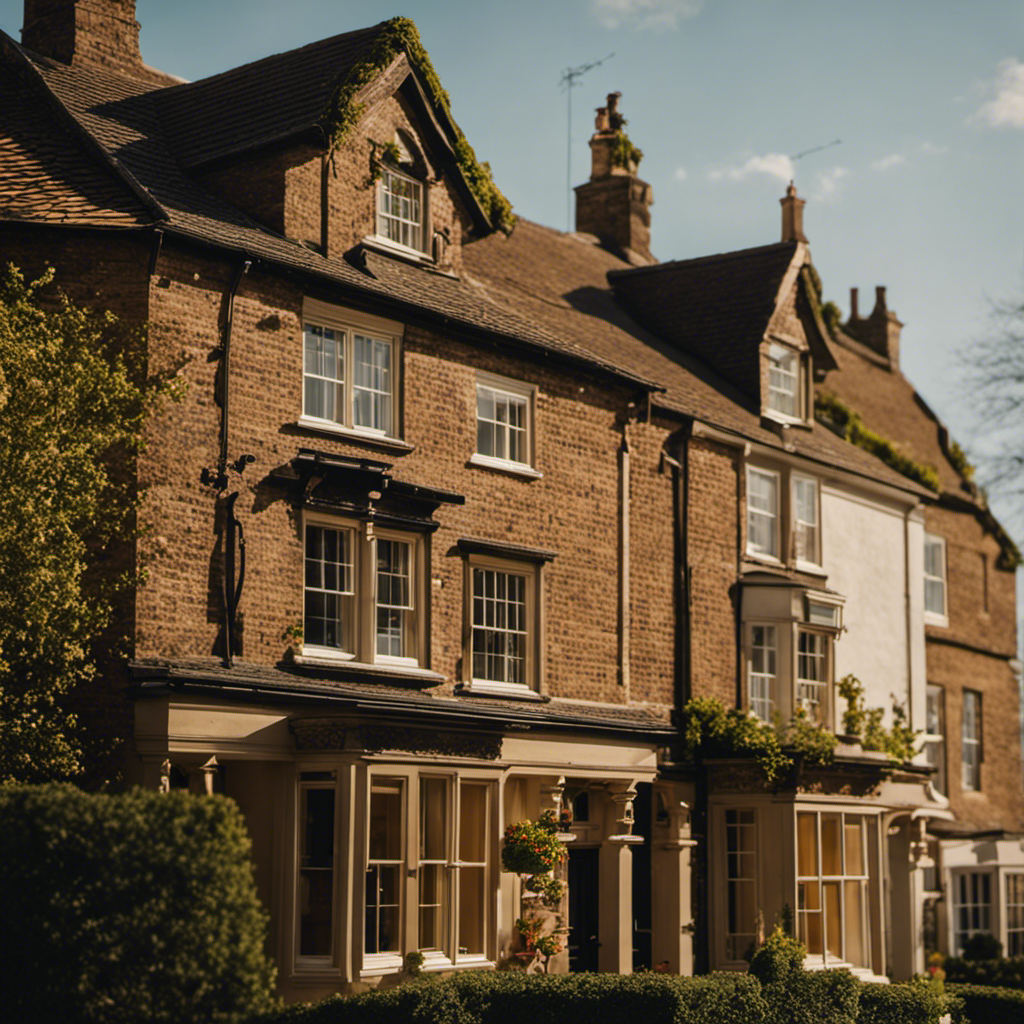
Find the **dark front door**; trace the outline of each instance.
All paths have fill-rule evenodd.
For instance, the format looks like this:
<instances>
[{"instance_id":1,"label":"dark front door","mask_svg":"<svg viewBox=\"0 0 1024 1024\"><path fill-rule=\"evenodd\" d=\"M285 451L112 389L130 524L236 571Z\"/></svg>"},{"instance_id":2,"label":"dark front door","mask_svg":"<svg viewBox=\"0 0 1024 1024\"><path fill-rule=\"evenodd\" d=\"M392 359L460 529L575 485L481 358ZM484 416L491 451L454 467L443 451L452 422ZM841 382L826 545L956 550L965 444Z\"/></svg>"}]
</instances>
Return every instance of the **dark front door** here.
<instances>
[{"instance_id":1,"label":"dark front door","mask_svg":"<svg viewBox=\"0 0 1024 1024\"><path fill-rule=\"evenodd\" d=\"M598 902L599 880L599 850L595 848L570 848L568 868L569 930L568 945L570 972L598 971Z\"/></svg>"}]
</instances>

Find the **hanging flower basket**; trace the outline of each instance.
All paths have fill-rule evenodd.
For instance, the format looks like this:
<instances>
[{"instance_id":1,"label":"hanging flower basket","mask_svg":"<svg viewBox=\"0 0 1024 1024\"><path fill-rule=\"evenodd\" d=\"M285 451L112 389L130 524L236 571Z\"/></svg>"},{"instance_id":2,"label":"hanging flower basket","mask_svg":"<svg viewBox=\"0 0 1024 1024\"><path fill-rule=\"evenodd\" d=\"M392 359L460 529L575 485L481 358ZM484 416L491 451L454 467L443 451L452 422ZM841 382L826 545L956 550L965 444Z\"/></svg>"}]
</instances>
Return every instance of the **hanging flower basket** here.
<instances>
[{"instance_id":1,"label":"hanging flower basket","mask_svg":"<svg viewBox=\"0 0 1024 1024\"><path fill-rule=\"evenodd\" d=\"M549 821L546 815L538 822L526 821L510 824L505 830L502 851L502 864L505 870L522 874L537 874L549 871L565 858L565 848L556 835L557 823L551 813Z\"/></svg>"}]
</instances>

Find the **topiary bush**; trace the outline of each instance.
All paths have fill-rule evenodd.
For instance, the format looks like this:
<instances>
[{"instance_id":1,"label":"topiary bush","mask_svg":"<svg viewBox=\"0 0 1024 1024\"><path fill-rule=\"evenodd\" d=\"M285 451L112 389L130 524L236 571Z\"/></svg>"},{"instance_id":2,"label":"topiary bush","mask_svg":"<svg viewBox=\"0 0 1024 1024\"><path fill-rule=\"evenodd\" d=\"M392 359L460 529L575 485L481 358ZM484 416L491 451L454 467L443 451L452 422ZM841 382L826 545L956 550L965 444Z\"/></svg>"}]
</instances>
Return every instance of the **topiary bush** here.
<instances>
[{"instance_id":1,"label":"topiary bush","mask_svg":"<svg viewBox=\"0 0 1024 1024\"><path fill-rule=\"evenodd\" d=\"M6 872L0 894L0 988L4 993L5 1022L60 1021L64 1024L234 1022L273 1008L274 967L263 951L267 919L256 894L245 826L239 808L228 798L135 790L123 795L86 794L69 785L0 786L0 860Z\"/></svg>"}]
</instances>

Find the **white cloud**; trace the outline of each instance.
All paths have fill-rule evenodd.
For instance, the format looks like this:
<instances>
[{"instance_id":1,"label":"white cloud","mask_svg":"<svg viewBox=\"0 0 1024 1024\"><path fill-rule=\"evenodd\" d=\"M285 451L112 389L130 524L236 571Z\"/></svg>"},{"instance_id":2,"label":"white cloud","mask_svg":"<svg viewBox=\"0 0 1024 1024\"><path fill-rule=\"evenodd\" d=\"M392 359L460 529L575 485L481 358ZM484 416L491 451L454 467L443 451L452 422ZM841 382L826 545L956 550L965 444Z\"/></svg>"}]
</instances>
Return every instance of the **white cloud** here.
<instances>
[{"instance_id":1,"label":"white cloud","mask_svg":"<svg viewBox=\"0 0 1024 1024\"><path fill-rule=\"evenodd\" d=\"M811 196L814 201L826 202L835 196L839 187L839 181L849 175L849 169L839 166L835 166L830 170L819 173L815 189Z\"/></svg>"},{"instance_id":2,"label":"white cloud","mask_svg":"<svg viewBox=\"0 0 1024 1024\"><path fill-rule=\"evenodd\" d=\"M673 173L673 176L676 181L682 182L688 180L688 174L684 166L678 166Z\"/></svg>"},{"instance_id":3,"label":"white cloud","mask_svg":"<svg viewBox=\"0 0 1024 1024\"><path fill-rule=\"evenodd\" d=\"M894 153L874 161L870 165L873 170L880 171L884 171L900 165L905 162L905 157L898 153Z\"/></svg>"},{"instance_id":4,"label":"white cloud","mask_svg":"<svg viewBox=\"0 0 1024 1024\"><path fill-rule=\"evenodd\" d=\"M624 28L635 30L675 30L681 21L696 16L702 9L705 0L591 0L591 12L604 28L612 30Z\"/></svg>"},{"instance_id":5,"label":"white cloud","mask_svg":"<svg viewBox=\"0 0 1024 1024\"><path fill-rule=\"evenodd\" d=\"M935 144L928 141L921 142L920 148L921 152L930 155L942 155L949 152L949 147Z\"/></svg>"},{"instance_id":6,"label":"white cloud","mask_svg":"<svg viewBox=\"0 0 1024 1024\"><path fill-rule=\"evenodd\" d=\"M984 103L967 121L975 123L982 123L991 127L1002 127L1006 126L1024 128L1024 63L1010 57L998 64L996 78L987 85L987 91L994 93L994 97Z\"/></svg>"},{"instance_id":7,"label":"white cloud","mask_svg":"<svg viewBox=\"0 0 1024 1024\"><path fill-rule=\"evenodd\" d=\"M709 174L712 180L721 180L740 181L755 173L764 173L776 178L786 184L793 179L793 162L789 156L778 153L770 153L762 156L754 156L747 160L742 166L713 171Z\"/></svg>"}]
</instances>

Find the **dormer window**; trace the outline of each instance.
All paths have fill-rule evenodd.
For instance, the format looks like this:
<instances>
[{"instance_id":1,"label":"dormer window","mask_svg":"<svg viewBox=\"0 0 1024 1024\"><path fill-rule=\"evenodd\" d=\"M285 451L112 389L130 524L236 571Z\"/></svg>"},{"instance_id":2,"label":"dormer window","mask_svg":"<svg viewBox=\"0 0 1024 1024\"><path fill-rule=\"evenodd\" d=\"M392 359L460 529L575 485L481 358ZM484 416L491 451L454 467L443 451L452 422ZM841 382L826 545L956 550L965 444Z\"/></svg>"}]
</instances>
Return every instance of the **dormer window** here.
<instances>
[{"instance_id":1,"label":"dormer window","mask_svg":"<svg viewBox=\"0 0 1024 1024\"><path fill-rule=\"evenodd\" d=\"M784 346L772 343L768 351L769 374L768 405L769 409L784 416L799 419L803 414L800 390L800 359L798 353Z\"/></svg>"},{"instance_id":2,"label":"dormer window","mask_svg":"<svg viewBox=\"0 0 1024 1024\"><path fill-rule=\"evenodd\" d=\"M422 252L424 248L424 209L422 184L411 177L389 167L384 167L378 185L377 234L381 237L406 247Z\"/></svg>"}]
</instances>

